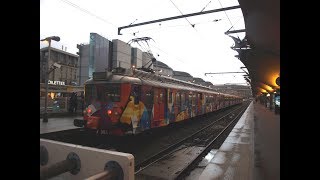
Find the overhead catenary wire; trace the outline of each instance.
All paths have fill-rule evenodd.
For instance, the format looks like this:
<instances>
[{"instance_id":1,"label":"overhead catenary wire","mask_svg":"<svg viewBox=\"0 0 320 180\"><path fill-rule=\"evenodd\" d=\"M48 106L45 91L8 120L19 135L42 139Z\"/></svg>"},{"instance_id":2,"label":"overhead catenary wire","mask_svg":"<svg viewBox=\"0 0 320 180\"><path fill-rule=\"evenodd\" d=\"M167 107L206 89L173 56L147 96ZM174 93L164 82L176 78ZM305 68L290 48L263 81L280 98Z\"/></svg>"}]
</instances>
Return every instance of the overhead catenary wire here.
<instances>
[{"instance_id":1,"label":"overhead catenary wire","mask_svg":"<svg viewBox=\"0 0 320 180\"><path fill-rule=\"evenodd\" d=\"M100 20L104 22L105 23L110 24L115 27L117 28L117 26L101 17L79 6L67 0L60 0L63 2L70 6L71 6L81 11L90 16ZM152 52L150 47L151 45L154 48L156 48L161 51L168 55L168 56L175 57L173 58L183 63L185 63L184 61L170 54L155 46L147 43L142 42L141 41L139 46L143 48L144 50L148 51L147 48L148 48L151 50L148 52ZM180 11L181 15L182 13L177 6L176 8ZM192 25L191 22L186 19L189 23L191 25ZM170 1L175 5L171 0ZM207 4L208 7L208 5L211 1ZM229 21L231 20L228 17ZM133 24L135 22L134 20ZM195 27L194 29L196 30ZM199 24L198 22L197 24ZM179 26L178 24L177 26ZM138 32L140 32L139 30Z\"/></svg>"},{"instance_id":2,"label":"overhead catenary wire","mask_svg":"<svg viewBox=\"0 0 320 180\"><path fill-rule=\"evenodd\" d=\"M149 31L157 31L155 32L165 31L169 29L167 28L185 27L190 26L188 25L183 24L175 25L164 26L161 24L158 25L162 27L156 27L144 29L139 29L139 31L137 31L133 32L133 33L135 37L136 33L141 33ZM208 21L204 21L193 23L198 26L199 25L207 24L216 22L218 21L212 20L214 21L210 20ZM224 19L222 19L217 20L220 21Z\"/></svg>"},{"instance_id":3,"label":"overhead catenary wire","mask_svg":"<svg viewBox=\"0 0 320 180\"><path fill-rule=\"evenodd\" d=\"M151 57L149 58L154 58L153 55L153 53L150 47L148 42L149 40L153 40L154 41L152 38L148 37L144 37L140 38L135 38L129 41L128 44L130 45L132 43L137 43L140 47L143 50L141 51L147 52L147 56ZM139 43L140 42L142 43Z\"/></svg>"},{"instance_id":4,"label":"overhead catenary wire","mask_svg":"<svg viewBox=\"0 0 320 180\"><path fill-rule=\"evenodd\" d=\"M181 14L183 15L182 11L178 8L176 4L171 0L170 1ZM156 28L150 28L152 29L141 30L140 28L138 32L141 33L139 32L148 31L154 29L158 29ZM211 2L210 0L205 7L204 6L203 11ZM227 14L226 15L228 19L231 24L232 26L232 24ZM178 25L174 26L170 26L173 27L184 26L182 25ZM192 25L192 24L187 18L185 19L189 22L188 23ZM135 34L137 33L133 33L133 36L137 35ZM215 21L208 21L211 22L217 22ZM193 24L193 28L194 26L196 24ZM180 60L178 60L181 62L184 62ZM222 20L220 19L216 21ZM167 53L166 53L166 54L170 55ZM222 7L221 3L220 4ZM194 29L196 30L195 27ZM160 23L159 25L161 25ZM170 27L169 25L168 27ZM176 57L175 59L177 59Z\"/></svg>"},{"instance_id":5,"label":"overhead catenary wire","mask_svg":"<svg viewBox=\"0 0 320 180\"><path fill-rule=\"evenodd\" d=\"M170 0L171 2L181 14L182 15L184 15L182 12L175 4L172 0ZM190 25L194 28L195 28L195 24L192 24L185 16L185 18Z\"/></svg>"},{"instance_id":6,"label":"overhead catenary wire","mask_svg":"<svg viewBox=\"0 0 320 180\"><path fill-rule=\"evenodd\" d=\"M225 10L224 12L231 25L232 26L233 26L232 23L227 14ZM223 7L221 3L220 0L218 0L218 1L220 5L222 9Z\"/></svg>"},{"instance_id":7,"label":"overhead catenary wire","mask_svg":"<svg viewBox=\"0 0 320 180\"><path fill-rule=\"evenodd\" d=\"M211 0L207 3L207 5L199 12L203 12L207 6L211 3Z\"/></svg>"},{"instance_id":8,"label":"overhead catenary wire","mask_svg":"<svg viewBox=\"0 0 320 180\"><path fill-rule=\"evenodd\" d=\"M148 43L149 49L148 49L144 46L140 44L136 43L141 47L141 50L145 52L150 52L152 55L153 53L150 47L151 46L157 49L165 54L170 57L172 57L177 60L185 64L186 62L181 60L175 56L172 55L167 52L166 52L160 48L154 45L150 44L150 46ZM128 35L133 36L135 39L136 37L129 33ZM149 55L148 53L147 56L151 57L150 53ZM158 56L159 56L159 55L157 52ZM155 42L154 39L153 41Z\"/></svg>"},{"instance_id":9,"label":"overhead catenary wire","mask_svg":"<svg viewBox=\"0 0 320 180\"><path fill-rule=\"evenodd\" d=\"M171 56L175 58L177 60L183 63L187 63L181 60L179 59L181 58L178 58L174 56L173 56L159 48L159 47L152 45L151 46L166 54L169 56Z\"/></svg>"},{"instance_id":10,"label":"overhead catenary wire","mask_svg":"<svg viewBox=\"0 0 320 180\"><path fill-rule=\"evenodd\" d=\"M233 28L234 30L234 25L236 25L239 21L241 18L243 18L243 17L239 17L235 23L229 28L231 29L228 29L228 31L232 29Z\"/></svg>"},{"instance_id":11,"label":"overhead catenary wire","mask_svg":"<svg viewBox=\"0 0 320 180\"><path fill-rule=\"evenodd\" d=\"M227 18L231 25L231 27L228 31L232 29L233 28L234 30L234 26L231 21L229 17L226 12L225 10L224 12ZM222 9L223 7L221 3L220 0L218 0L218 1L220 5ZM240 40L239 36L238 37Z\"/></svg>"},{"instance_id":12,"label":"overhead catenary wire","mask_svg":"<svg viewBox=\"0 0 320 180\"><path fill-rule=\"evenodd\" d=\"M117 27L119 27L114 24L95 14L75 4L67 0L60 0L63 2L81 11L94 17L104 22L113 26L117 28Z\"/></svg>"},{"instance_id":13,"label":"overhead catenary wire","mask_svg":"<svg viewBox=\"0 0 320 180\"><path fill-rule=\"evenodd\" d=\"M117 26L101 17L83 8L82 8L79 6L67 0L60 0L63 2L79 10L96 18L100 20L117 28ZM149 49L142 45L138 43L138 44L142 49L143 51L148 52L147 55L148 56L151 58L152 58L150 54L149 53L153 54L152 53L152 52L150 48ZM137 18L135 21L130 24L132 24L137 20Z\"/></svg>"}]
</instances>

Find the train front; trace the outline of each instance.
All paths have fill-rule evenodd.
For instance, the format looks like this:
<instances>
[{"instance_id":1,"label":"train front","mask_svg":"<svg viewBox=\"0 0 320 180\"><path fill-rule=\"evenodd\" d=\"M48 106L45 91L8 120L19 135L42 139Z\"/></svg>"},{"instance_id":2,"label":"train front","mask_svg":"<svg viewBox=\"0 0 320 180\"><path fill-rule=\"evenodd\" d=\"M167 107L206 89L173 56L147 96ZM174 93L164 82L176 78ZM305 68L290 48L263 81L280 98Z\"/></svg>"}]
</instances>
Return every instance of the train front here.
<instances>
[{"instance_id":1,"label":"train front","mask_svg":"<svg viewBox=\"0 0 320 180\"><path fill-rule=\"evenodd\" d=\"M121 127L123 126L119 121L121 115L123 111L124 101L121 101L121 89L124 84L118 83L107 83L103 81L94 82L96 81L90 81L85 84L85 92L84 105L85 109L83 113L83 120L75 119L74 121L74 125L79 127L83 127L88 130L96 131L97 134L108 134L123 135L125 131L126 127Z\"/></svg>"}]
</instances>

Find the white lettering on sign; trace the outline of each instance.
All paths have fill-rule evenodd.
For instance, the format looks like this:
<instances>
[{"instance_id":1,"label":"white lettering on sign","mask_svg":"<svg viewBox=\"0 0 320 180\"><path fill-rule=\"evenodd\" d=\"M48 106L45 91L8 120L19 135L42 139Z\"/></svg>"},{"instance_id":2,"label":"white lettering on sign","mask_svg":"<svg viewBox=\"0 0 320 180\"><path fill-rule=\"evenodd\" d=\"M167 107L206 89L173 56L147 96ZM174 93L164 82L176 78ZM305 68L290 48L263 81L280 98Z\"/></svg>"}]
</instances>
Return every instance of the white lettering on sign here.
<instances>
[{"instance_id":1,"label":"white lettering on sign","mask_svg":"<svg viewBox=\"0 0 320 180\"><path fill-rule=\"evenodd\" d=\"M61 81L54 81L48 80L48 84L59 85L65 85L65 82Z\"/></svg>"}]
</instances>

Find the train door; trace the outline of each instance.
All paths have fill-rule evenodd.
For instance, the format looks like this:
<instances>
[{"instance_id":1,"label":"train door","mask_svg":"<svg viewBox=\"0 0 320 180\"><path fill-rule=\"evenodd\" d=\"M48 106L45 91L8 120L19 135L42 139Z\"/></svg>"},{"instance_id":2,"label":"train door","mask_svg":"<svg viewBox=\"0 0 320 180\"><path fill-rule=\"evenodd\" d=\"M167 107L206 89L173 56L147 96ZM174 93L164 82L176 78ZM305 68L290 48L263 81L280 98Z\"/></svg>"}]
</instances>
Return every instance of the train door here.
<instances>
[{"instance_id":1,"label":"train door","mask_svg":"<svg viewBox=\"0 0 320 180\"><path fill-rule=\"evenodd\" d=\"M182 120L189 118L188 108L188 104L187 103L189 102L186 102L187 95L188 94L183 91L182 90L180 94L180 98L181 104L180 104L182 115L183 113L182 118Z\"/></svg>"},{"instance_id":2,"label":"train door","mask_svg":"<svg viewBox=\"0 0 320 180\"><path fill-rule=\"evenodd\" d=\"M192 92L187 93L184 95L186 95L185 100L186 108L186 112L191 118L192 116L193 107L192 98Z\"/></svg>"},{"instance_id":3,"label":"train door","mask_svg":"<svg viewBox=\"0 0 320 180\"><path fill-rule=\"evenodd\" d=\"M151 122L153 118L153 111L152 113L154 102L154 95L153 88L150 86L143 85L142 88L141 96L141 100L145 106L147 113L145 118L141 120L142 128L147 129L149 129L151 126Z\"/></svg>"},{"instance_id":4,"label":"train door","mask_svg":"<svg viewBox=\"0 0 320 180\"><path fill-rule=\"evenodd\" d=\"M218 100L216 100L217 106L217 110L221 109L221 95L217 95L216 99Z\"/></svg>"},{"instance_id":5,"label":"train door","mask_svg":"<svg viewBox=\"0 0 320 180\"><path fill-rule=\"evenodd\" d=\"M132 102L133 100L132 113L131 117L132 125L133 129L137 128L140 124L140 122L142 115L144 109L143 108L142 104L140 103L141 95L141 87L142 86L133 84L132 86L132 90L131 94L133 97Z\"/></svg>"},{"instance_id":6,"label":"train door","mask_svg":"<svg viewBox=\"0 0 320 180\"><path fill-rule=\"evenodd\" d=\"M189 98L188 96L189 100L189 105L188 105L190 109L188 115L189 113L190 117L194 117L196 113L196 105L195 98L196 100L195 96L197 96L193 93L189 93Z\"/></svg>"},{"instance_id":7,"label":"train door","mask_svg":"<svg viewBox=\"0 0 320 180\"><path fill-rule=\"evenodd\" d=\"M197 114L197 108L198 110L197 105L197 94L193 93L192 98L192 117L196 116Z\"/></svg>"},{"instance_id":8,"label":"train door","mask_svg":"<svg viewBox=\"0 0 320 180\"><path fill-rule=\"evenodd\" d=\"M196 103L197 107L197 113L195 114L200 115L202 114L201 108L202 94L203 93L197 93Z\"/></svg>"},{"instance_id":9,"label":"train door","mask_svg":"<svg viewBox=\"0 0 320 180\"><path fill-rule=\"evenodd\" d=\"M216 94L213 94L213 111L216 111L218 108L218 99L216 98L218 98Z\"/></svg>"},{"instance_id":10,"label":"train door","mask_svg":"<svg viewBox=\"0 0 320 180\"><path fill-rule=\"evenodd\" d=\"M182 119L180 115L182 113L181 102L181 96L180 98L181 91L175 90L174 93L175 93L174 102L174 109L175 121L181 121Z\"/></svg>"},{"instance_id":11,"label":"train door","mask_svg":"<svg viewBox=\"0 0 320 180\"><path fill-rule=\"evenodd\" d=\"M175 118L174 101L174 91L172 89L168 89L167 92L167 108L166 108L168 112L167 111L168 115L168 117L167 115L169 121L168 123L174 122Z\"/></svg>"},{"instance_id":12,"label":"train door","mask_svg":"<svg viewBox=\"0 0 320 180\"><path fill-rule=\"evenodd\" d=\"M165 120L165 116L166 104L166 89L159 89L159 103L158 101L159 107L159 119L164 120Z\"/></svg>"},{"instance_id":13,"label":"train door","mask_svg":"<svg viewBox=\"0 0 320 180\"><path fill-rule=\"evenodd\" d=\"M180 92L179 92L176 90L173 91L175 95L174 98L174 107L175 121L179 120L177 119L178 115L181 111L181 103L180 96Z\"/></svg>"},{"instance_id":14,"label":"train door","mask_svg":"<svg viewBox=\"0 0 320 180\"><path fill-rule=\"evenodd\" d=\"M220 101L219 106L220 104L220 109L224 108L224 101L225 99L224 95L221 95L220 97Z\"/></svg>"},{"instance_id":15,"label":"train door","mask_svg":"<svg viewBox=\"0 0 320 180\"><path fill-rule=\"evenodd\" d=\"M154 119L153 117L154 125L155 127L160 126L161 126L165 125L165 106L166 102L165 93L165 89L158 88L154 88L154 113L153 111Z\"/></svg>"}]
</instances>

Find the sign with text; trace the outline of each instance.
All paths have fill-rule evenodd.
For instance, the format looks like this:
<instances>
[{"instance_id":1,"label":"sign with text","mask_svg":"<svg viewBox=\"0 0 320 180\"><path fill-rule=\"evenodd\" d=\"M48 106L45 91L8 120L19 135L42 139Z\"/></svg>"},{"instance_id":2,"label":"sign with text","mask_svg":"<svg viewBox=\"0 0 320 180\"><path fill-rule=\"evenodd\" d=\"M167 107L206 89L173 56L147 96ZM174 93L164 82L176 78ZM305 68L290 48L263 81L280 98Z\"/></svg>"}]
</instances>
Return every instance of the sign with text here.
<instances>
[{"instance_id":1,"label":"sign with text","mask_svg":"<svg viewBox=\"0 0 320 180\"><path fill-rule=\"evenodd\" d=\"M65 85L65 82L61 81L54 81L48 80L48 84L57 85Z\"/></svg>"}]
</instances>

